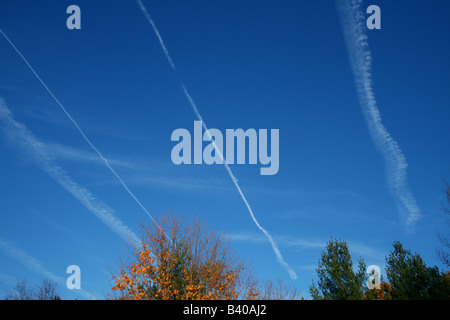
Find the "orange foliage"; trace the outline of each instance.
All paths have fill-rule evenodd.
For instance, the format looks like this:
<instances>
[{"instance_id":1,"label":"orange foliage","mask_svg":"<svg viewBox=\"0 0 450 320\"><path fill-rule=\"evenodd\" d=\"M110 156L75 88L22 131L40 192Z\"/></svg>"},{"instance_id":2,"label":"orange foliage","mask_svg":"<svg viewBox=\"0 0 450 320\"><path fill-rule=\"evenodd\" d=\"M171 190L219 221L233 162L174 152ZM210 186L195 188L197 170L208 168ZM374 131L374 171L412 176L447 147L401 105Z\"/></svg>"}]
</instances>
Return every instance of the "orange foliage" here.
<instances>
[{"instance_id":1,"label":"orange foliage","mask_svg":"<svg viewBox=\"0 0 450 320\"><path fill-rule=\"evenodd\" d=\"M391 295L393 290L392 285L386 282L381 282L380 285L380 289L371 289L367 290L364 294L364 300L390 300L392 299Z\"/></svg>"},{"instance_id":2,"label":"orange foliage","mask_svg":"<svg viewBox=\"0 0 450 320\"><path fill-rule=\"evenodd\" d=\"M159 221L159 226L143 227L143 237L141 243L132 245L133 255L133 261L129 264L121 267L118 275L113 275L114 285L113 290L120 293L120 299L146 300L157 299L169 300L177 299L181 300L254 299L258 298L257 284L248 267L240 260L230 253L228 242L214 231L209 230L197 220L183 227L181 218L171 216L167 216Z\"/></svg>"}]
</instances>

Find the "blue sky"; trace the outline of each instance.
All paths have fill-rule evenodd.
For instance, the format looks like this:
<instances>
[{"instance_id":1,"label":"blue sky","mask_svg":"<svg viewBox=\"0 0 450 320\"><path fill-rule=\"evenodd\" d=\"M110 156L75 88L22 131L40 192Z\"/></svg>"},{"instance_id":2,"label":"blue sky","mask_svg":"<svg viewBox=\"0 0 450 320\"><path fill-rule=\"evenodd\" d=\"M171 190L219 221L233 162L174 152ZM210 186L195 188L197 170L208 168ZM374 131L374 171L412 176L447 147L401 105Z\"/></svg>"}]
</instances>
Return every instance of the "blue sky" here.
<instances>
[{"instance_id":1,"label":"blue sky","mask_svg":"<svg viewBox=\"0 0 450 320\"><path fill-rule=\"evenodd\" d=\"M259 278L286 281L307 296L320 254L330 237L347 240L352 256L383 267L393 241L401 241L405 247L421 254L427 264L443 267L436 258L437 232L449 232L442 212L444 179L449 179L449 42L448 1L362 1L363 10L373 3L381 7L381 30L366 30L371 57L371 87L383 124L408 164L405 181L410 197L420 212L420 218L412 224L404 222L409 213L401 206L386 172L389 168L371 136L354 82L348 46L334 1L143 1L177 69L172 69L151 26L135 1L79 1L3 1L0 5L0 27L89 138L153 218L172 211L190 217L199 216L207 223L230 236L235 252L250 262ZM37 284L45 275L59 281L63 298L104 297L110 290L111 271L128 249L124 236L128 231L139 234L139 225L152 221L95 152L7 40L0 35L0 96L3 100L0 137L1 166L0 237L0 297L14 286L17 275ZM198 120L182 88L183 82L209 128L225 129L280 129L280 167L277 175L259 175L261 164L229 165L258 222L271 234L286 262L299 277L294 280L278 261L266 236L258 229L224 165L173 165L170 155L175 143L170 138L173 131L182 127L193 133L194 121ZM66 268L73 263L81 267L82 292L65 289ZM68 30L66 8L73 3L81 8L81 30Z\"/></svg>"}]
</instances>

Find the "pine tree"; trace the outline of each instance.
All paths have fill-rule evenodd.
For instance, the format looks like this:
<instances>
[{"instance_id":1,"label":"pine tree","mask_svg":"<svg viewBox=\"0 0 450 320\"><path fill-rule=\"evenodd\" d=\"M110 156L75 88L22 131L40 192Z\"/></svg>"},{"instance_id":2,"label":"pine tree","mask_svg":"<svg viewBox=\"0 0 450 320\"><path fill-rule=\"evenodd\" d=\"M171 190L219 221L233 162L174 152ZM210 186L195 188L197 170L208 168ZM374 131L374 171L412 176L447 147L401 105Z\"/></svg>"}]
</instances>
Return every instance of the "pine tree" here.
<instances>
[{"instance_id":1,"label":"pine tree","mask_svg":"<svg viewBox=\"0 0 450 320\"><path fill-rule=\"evenodd\" d=\"M406 250L400 242L394 242L393 246L393 250L386 259L387 264L385 270L390 283L393 288L392 295L393 299L402 300L442 299L450 299L450 288L447 274L439 272L438 267L427 267L420 254L412 254L410 250Z\"/></svg>"},{"instance_id":2,"label":"pine tree","mask_svg":"<svg viewBox=\"0 0 450 320\"><path fill-rule=\"evenodd\" d=\"M331 238L326 247L326 251L322 252L318 267L316 270L318 277L318 287L313 283L310 289L310 293L313 299L340 300L358 300L363 299L364 292L363 287L366 276L366 266L363 260L359 258L358 269L356 274L353 269L353 264L347 243L341 240L334 240Z\"/></svg>"}]
</instances>

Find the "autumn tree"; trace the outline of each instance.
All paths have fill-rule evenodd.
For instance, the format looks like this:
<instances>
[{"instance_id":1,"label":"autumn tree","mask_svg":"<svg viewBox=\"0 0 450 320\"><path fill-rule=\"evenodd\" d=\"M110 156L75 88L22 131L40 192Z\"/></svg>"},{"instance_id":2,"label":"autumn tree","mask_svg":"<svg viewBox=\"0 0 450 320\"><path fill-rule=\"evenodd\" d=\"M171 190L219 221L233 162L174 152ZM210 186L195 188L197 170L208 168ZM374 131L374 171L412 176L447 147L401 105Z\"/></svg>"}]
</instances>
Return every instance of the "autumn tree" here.
<instances>
[{"instance_id":1,"label":"autumn tree","mask_svg":"<svg viewBox=\"0 0 450 320\"><path fill-rule=\"evenodd\" d=\"M313 283L310 289L310 294L314 300L358 300L363 299L363 292L364 281L366 277L366 266L362 259L359 260L358 269L355 273L353 270L353 262L346 242L341 240L336 240L332 238L326 245L326 250L322 252L318 267L316 270L318 277L318 287Z\"/></svg>"},{"instance_id":2,"label":"autumn tree","mask_svg":"<svg viewBox=\"0 0 450 320\"><path fill-rule=\"evenodd\" d=\"M141 227L142 239L140 243L130 243L131 257L128 263L121 261L119 272L113 276L114 286L112 290L118 293L120 299L152 300L153 299L176 300L253 299L258 298L257 282L248 265L231 251L228 240L224 236L213 229L209 228L197 218L186 222L181 217L174 215L165 215L155 223Z\"/></svg>"},{"instance_id":3,"label":"autumn tree","mask_svg":"<svg viewBox=\"0 0 450 320\"><path fill-rule=\"evenodd\" d=\"M364 300L393 300L392 295L393 289L392 285L387 282L382 281L381 283L380 281L380 288L367 289L364 294Z\"/></svg>"}]
</instances>

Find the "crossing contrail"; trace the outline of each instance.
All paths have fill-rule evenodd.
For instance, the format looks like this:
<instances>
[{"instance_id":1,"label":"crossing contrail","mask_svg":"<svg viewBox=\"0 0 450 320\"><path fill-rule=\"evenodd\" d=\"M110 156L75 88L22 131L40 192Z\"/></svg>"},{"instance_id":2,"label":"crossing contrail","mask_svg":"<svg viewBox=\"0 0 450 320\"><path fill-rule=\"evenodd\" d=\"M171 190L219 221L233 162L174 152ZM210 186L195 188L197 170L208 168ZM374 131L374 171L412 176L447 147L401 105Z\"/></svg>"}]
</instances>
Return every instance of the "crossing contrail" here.
<instances>
[{"instance_id":1,"label":"crossing contrail","mask_svg":"<svg viewBox=\"0 0 450 320\"><path fill-rule=\"evenodd\" d=\"M283 258L281 252L276 243L268 231L261 226L257 220L251 208L238 183L238 179L235 177L219 149L211 137L210 135L209 137L213 144L216 151L220 156L227 171L248 210L252 219L259 230L266 236L270 243L279 263L287 270L291 278L297 279L297 276L295 272ZM151 25L155 33L159 40L162 49L169 63L173 70L176 70L175 66L172 59L154 22L151 18L146 8L141 0L135 0L146 18ZM200 114L194 101L191 97L184 84L182 83L183 91L188 101L196 116L202 123L204 129L209 135L208 127Z\"/></svg>"},{"instance_id":2,"label":"crossing contrail","mask_svg":"<svg viewBox=\"0 0 450 320\"><path fill-rule=\"evenodd\" d=\"M28 61L9 38L3 31L4 30L0 29L0 33L2 34L12 47L22 59L28 67L54 100L58 104L62 110L74 125L79 132L83 138L88 144L98 155L103 161L107 167L119 181L123 187L127 192L135 201L139 206L156 225L161 228L156 221L148 211L141 203L134 194L128 187L124 181L119 175L111 166L106 158L102 154L98 149L88 138L78 124L72 117L66 109L40 77Z\"/></svg>"},{"instance_id":3,"label":"crossing contrail","mask_svg":"<svg viewBox=\"0 0 450 320\"><path fill-rule=\"evenodd\" d=\"M368 43L368 38L366 34L366 18L361 7L363 1L359 0L336 0L340 16L342 29L345 37L347 49L360 104L371 136L376 146L383 157L386 164L386 170L389 189L395 200L401 213L406 214L404 221L406 226L410 232L413 228L415 223L420 216L420 210L412 193L409 189L407 182L407 164L406 159L398 144L392 137L383 124L380 112L377 105L373 89L372 72L372 65L371 67L372 55Z\"/></svg>"}]
</instances>

